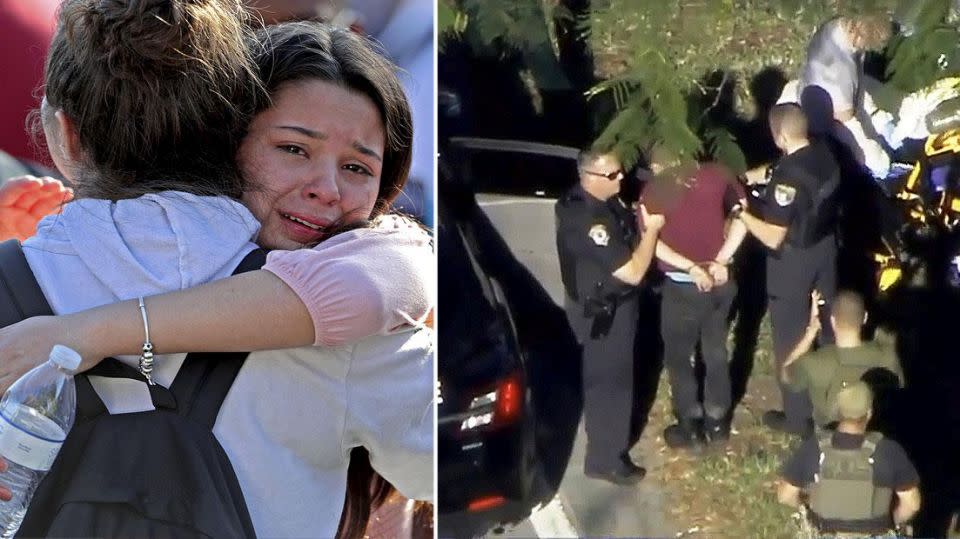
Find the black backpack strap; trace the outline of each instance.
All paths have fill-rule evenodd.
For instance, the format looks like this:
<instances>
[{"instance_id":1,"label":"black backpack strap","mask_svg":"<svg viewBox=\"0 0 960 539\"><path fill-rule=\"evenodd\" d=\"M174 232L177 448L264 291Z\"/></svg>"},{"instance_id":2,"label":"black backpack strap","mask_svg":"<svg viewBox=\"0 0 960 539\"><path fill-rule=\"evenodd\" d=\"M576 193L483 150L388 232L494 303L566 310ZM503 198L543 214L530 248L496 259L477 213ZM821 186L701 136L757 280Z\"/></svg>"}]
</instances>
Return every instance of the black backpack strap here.
<instances>
[{"instance_id":1,"label":"black backpack strap","mask_svg":"<svg viewBox=\"0 0 960 539\"><path fill-rule=\"evenodd\" d=\"M148 388L152 402L157 409L164 408L174 410L178 409L176 399L170 390L160 385L150 385L138 370L114 358L106 358L94 367L75 377L77 396L77 422L86 421L109 413L105 405L93 387L88 376L96 376L110 378L122 378L136 380L144 383Z\"/></svg>"},{"instance_id":2,"label":"black backpack strap","mask_svg":"<svg viewBox=\"0 0 960 539\"><path fill-rule=\"evenodd\" d=\"M84 373L85 376L76 377L77 381L82 378L85 386L92 390L92 386L86 376L96 376L110 378L121 378L135 380L147 385L154 408L163 409L177 410L177 401L170 389L157 384L150 384L139 370L114 358L106 358L95 366ZM81 408L78 397L78 407L81 417L94 417L108 411L98 396L95 403L92 398ZM78 383L78 393L80 388Z\"/></svg>"},{"instance_id":3,"label":"black backpack strap","mask_svg":"<svg viewBox=\"0 0 960 539\"><path fill-rule=\"evenodd\" d=\"M34 316L54 315L34 275L27 262L18 240L12 239L0 243L0 327L5 327ZM106 412L106 408L86 377L81 375L74 378L77 385L77 406L78 418L87 419Z\"/></svg>"},{"instance_id":4,"label":"black backpack strap","mask_svg":"<svg viewBox=\"0 0 960 539\"><path fill-rule=\"evenodd\" d=\"M189 353L180 370L171 385L170 390L176 398L179 412L212 429L224 400L250 352L232 352L228 353ZM234 271L234 275L259 269L266 263L266 252L258 249L249 253Z\"/></svg>"},{"instance_id":5,"label":"black backpack strap","mask_svg":"<svg viewBox=\"0 0 960 539\"><path fill-rule=\"evenodd\" d=\"M109 412L97 393L86 375L80 375L74 377L76 388L76 417L75 422L79 424Z\"/></svg>"},{"instance_id":6,"label":"black backpack strap","mask_svg":"<svg viewBox=\"0 0 960 539\"><path fill-rule=\"evenodd\" d=\"M26 260L18 240L13 239L0 243L0 327L6 327L27 318L44 315L54 315Z\"/></svg>"}]
</instances>

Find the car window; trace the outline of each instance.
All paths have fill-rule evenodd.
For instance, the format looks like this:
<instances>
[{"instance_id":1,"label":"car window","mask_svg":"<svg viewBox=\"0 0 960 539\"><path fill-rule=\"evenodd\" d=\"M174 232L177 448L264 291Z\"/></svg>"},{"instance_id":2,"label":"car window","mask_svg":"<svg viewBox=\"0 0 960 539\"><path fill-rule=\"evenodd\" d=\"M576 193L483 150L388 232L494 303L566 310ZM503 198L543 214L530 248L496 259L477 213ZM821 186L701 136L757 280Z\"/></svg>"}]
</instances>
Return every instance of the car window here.
<instances>
[{"instance_id":1,"label":"car window","mask_svg":"<svg viewBox=\"0 0 960 539\"><path fill-rule=\"evenodd\" d=\"M518 152L471 149L465 151L465 158L460 161L464 168L462 172L469 179L470 183L478 193L487 193L508 194L522 196L541 196L556 198L577 181L576 163L574 159Z\"/></svg>"},{"instance_id":2,"label":"car window","mask_svg":"<svg viewBox=\"0 0 960 539\"><path fill-rule=\"evenodd\" d=\"M461 363L463 355L481 347L481 340L490 338L483 329L489 327L497 317L496 307L491 285L477 263L461 227L464 223L450 212L440 197L439 210L439 224L437 228L439 273L438 282L440 303L439 316L442 329L438 334L439 356L447 366Z\"/></svg>"}]
</instances>

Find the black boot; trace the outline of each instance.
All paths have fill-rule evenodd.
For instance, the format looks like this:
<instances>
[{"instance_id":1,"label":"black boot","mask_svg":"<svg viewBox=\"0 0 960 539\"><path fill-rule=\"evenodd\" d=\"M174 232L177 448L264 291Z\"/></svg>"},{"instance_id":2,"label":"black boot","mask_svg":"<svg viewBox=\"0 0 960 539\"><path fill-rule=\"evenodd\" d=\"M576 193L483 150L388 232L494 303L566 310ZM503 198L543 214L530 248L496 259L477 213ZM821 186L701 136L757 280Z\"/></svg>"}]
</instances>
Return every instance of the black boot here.
<instances>
[{"instance_id":1,"label":"black boot","mask_svg":"<svg viewBox=\"0 0 960 539\"><path fill-rule=\"evenodd\" d=\"M632 485L642 480L646 473L646 469L635 464L626 451L620 455L617 463L609 468L598 468L585 465L584 473L587 477L605 481L620 485Z\"/></svg>"},{"instance_id":2,"label":"black boot","mask_svg":"<svg viewBox=\"0 0 960 539\"><path fill-rule=\"evenodd\" d=\"M704 435L708 444L724 443L729 440L730 432L730 422L725 418L717 419L707 416L704 421Z\"/></svg>"},{"instance_id":3,"label":"black boot","mask_svg":"<svg viewBox=\"0 0 960 539\"><path fill-rule=\"evenodd\" d=\"M696 451L703 448L703 436L701 424L701 419L681 418L679 422L666 428L663 433L664 439L669 448L676 449L684 448Z\"/></svg>"},{"instance_id":4,"label":"black boot","mask_svg":"<svg viewBox=\"0 0 960 539\"><path fill-rule=\"evenodd\" d=\"M643 467L638 465L633 461L628 452L625 452L620 455L620 460L624 465L626 470L629 470L632 475L636 476L641 479L646 475L646 469Z\"/></svg>"},{"instance_id":5,"label":"black boot","mask_svg":"<svg viewBox=\"0 0 960 539\"><path fill-rule=\"evenodd\" d=\"M762 417L763 424L769 428L778 431L799 436L804 440L812 436L814 432L814 425L813 420L809 418L803 421L798 425L789 423L784 412L776 410L771 410L764 413Z\"/></svg>"}]
</instances>

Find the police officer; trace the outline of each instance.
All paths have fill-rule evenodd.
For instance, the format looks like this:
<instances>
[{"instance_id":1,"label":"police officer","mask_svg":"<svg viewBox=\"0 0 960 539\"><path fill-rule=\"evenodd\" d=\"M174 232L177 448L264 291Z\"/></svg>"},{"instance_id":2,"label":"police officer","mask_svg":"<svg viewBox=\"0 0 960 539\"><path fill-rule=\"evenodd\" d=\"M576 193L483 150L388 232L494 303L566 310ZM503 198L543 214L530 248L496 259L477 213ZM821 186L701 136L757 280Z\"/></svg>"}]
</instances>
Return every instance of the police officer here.
<instances>
[{"instance_id":1,"label":"police officer","mask_svg":"<svg viewBox=\"0 0 960 539\"><path fill-rule=\"evenodd\" d=\"M879 430L889 428L893 391L902 386L903 376L893 341L882 338L872 341L863 341L862 335L867 316L863 300L857 293L842 289L834 298L830 318L836 343L811 351L811 347L820 329L818 293L814 292L811 302L809 325L803 337L789 354L780 377L791 389L806 391L813 405L813 416L817 425L823 427L829 426L835 419L831 414L831 400L839 389L854 381L867 379L875 395L875 403L882 417L871 426Z\"/></svg>"},{"instance_id":2,"label":"police officer","mask_svg":"<svg viewBox=\"0 0 960 539\"><path fill-rule=\"evenodd\" d=\"M839 166L826 144L808 139L806 116L797 104L777 104L769 113L770 126L775 143L785 154L773 168L769 183L762 198L751 207L735 208L734 213L746 226L749 232L770 249L767 260L767 286L777 372L781 372L783 363L792 349L802 338L808 323L811 293L816 288L825 304L829 304L835 295L837 247L835 237L837 213L837 191L840 180ZM763 422L771 428L806 436L812 432L812 407L807 393L791 391L781 380L780 386L784 410L764 413ZM825 314L831 310L827 307L821 310L821 344L833 343L832 329Z\"/></svg>"},{"instance_id":3,"label":"police officer","mask_svg":"<svg viewBox=\"0 0 960 539\"><path fill-rule=\"evenodd\" d=\"M808 516L819 537L895 537L894 529L904 527L920 509L919 475L901 445L875 432L867 432L867 426L872 414L872 394L866 382L857 382L843 389L837 395L832 407L839 420L836 431L823 431L801 444L782 468L777 497L782 504L800 508L802 490L808 493ZM894 496L898 501L891 512Z\"/></svg>"},{"instance_id":4,"label":"police officer","mask_svg":"<svg viewBox=\"0 0 960 539\"><path fill-rule=\"evenodd\" d=\"M633 405L633 383L634 341L638 319L638 285L650 264L657 241L657 232L664 224L663 216L651 216L641 207L644 232L639 242L635 215L618 198L623 174L620 162L614 154L585 151L578 158L579 182L560 198L556 205L557 245L562 277L567 298L565 304L573 329L583 346L584 419L587 436L587 449L584 469L587 476L621 484L635 483L645 475L645 470L632 462L628 454L631 442L631 417Z\"/></svg>"}]
</instances>

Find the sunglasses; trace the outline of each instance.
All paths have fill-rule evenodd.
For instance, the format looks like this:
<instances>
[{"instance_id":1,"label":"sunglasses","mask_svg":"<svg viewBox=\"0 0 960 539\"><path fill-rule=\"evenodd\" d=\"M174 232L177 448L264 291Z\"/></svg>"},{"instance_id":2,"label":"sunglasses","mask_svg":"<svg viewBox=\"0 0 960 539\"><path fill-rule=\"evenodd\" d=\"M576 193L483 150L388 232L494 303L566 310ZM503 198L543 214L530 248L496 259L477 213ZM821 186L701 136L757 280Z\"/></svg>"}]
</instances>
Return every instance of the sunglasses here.
<instances>
[{"instance_id":1,"label":"sunglasses","mask_svg":"<svg viewBox=\"0 0 960 539\"><path fill-rule=\"evenodd\" d=\"M590 171L588 170L584 170L585 173L596 176L603 177L611 181L615 181L619 179L623 175L623 171L619 170L605 174L597 172Z\"/></svg>"}]
</instances>

